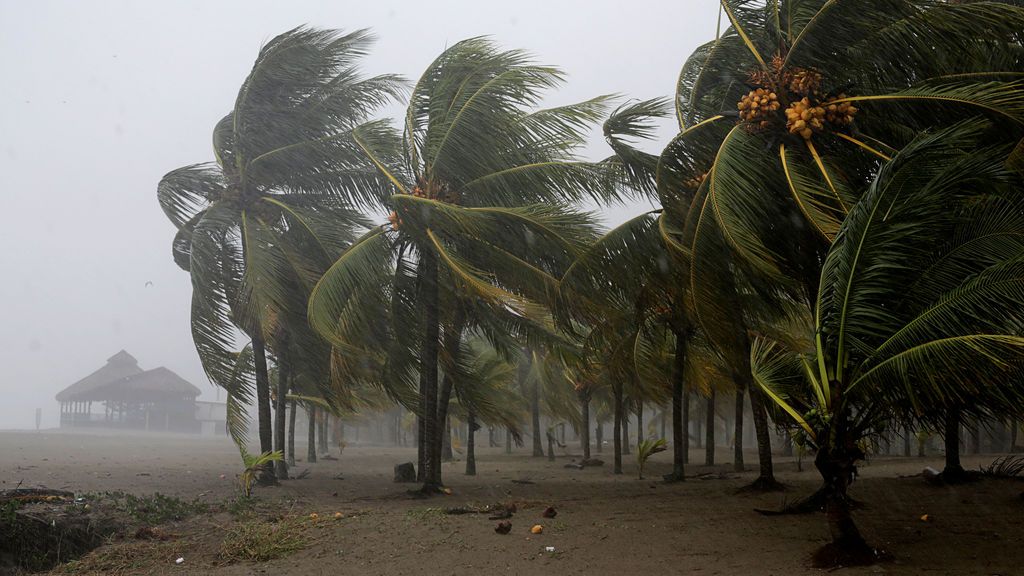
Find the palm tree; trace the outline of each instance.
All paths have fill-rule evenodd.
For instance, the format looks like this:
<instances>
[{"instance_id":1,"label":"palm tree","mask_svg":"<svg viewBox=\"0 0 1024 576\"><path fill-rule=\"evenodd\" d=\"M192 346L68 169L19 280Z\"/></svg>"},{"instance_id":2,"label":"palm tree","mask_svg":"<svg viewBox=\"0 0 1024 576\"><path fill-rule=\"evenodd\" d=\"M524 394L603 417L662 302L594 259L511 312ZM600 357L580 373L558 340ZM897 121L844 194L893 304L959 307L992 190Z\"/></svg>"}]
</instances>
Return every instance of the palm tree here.
<instances>
[{"instance_id":1,"label":"palm tree","mask_svg":"<svg viewBox=\"0 0 1024 576\"><path fill-rule=\"evenodd\" d=\"M753 273L763 273L776 283L767 308L787 299L813 307L821 264L844 216L878 166L912 135L935 122L949 122L979 110L1019 121L1022 117L1019 49L1024 10L994 3L945 3L916 0L850 2L721 0L730 25L724 34L697 49L685 63L676 86L676 114L681 132L663 152L658 188L682 200L675 206L665 203L671 221L663 230L681 229L676 247L690 259L693 316L720 350L733 350L731 362L742 367L751 349L747 331L760 329L751 319L728 322L724 315L739 310L735 298L721 298L730 293L744 299L761 289L733 285L739 262L727 269L710 270L730 251L748 268L745 283L758 284ZM763 477L771 470L766 418L756 389L750 389ZM764 310L767 301L754 298L751 304ZM741 367L736 376L749 382L748 372Z\"/></svg>"},{"instance_id":2,"label":"palm tree","mask_svg":"<svg viewBox=\"0 0 1024 576\"><path fill-rule=\"evenodd\" d=\"M521 435L519 426L524 414L518 407L523 404L516 380L516 367L504 359L499 352L484 339L475 334L463 340L461 357L467 359L456 373L454 390L458 400L458 407L466 418L469 434L466 449L466 475L476 475L474 432L478 422L493 426L503 426L518 440Z\"/></svg>"},{"instance_id":3,"label":"palm tree","mask_svg":"<svg viewBox=\"0 0 1024 576\"><path fill-rule=\"evenodd\" d=\"M702 142L678 146L679 153L691 159L692 178L707 173L709 183L700 208L709 222L691 244L698 272L704 267L705 234L720 233L730 248L752 265L797 289L800 299L812 307L824 254L858 193L882 163L921 129L981 112L1019 124L1024 118L1024 76L1019 71L1024 9L993 2L948 3L919 0L832 2L721 0L731 26L723 35L697 49L684 66L677 87L677 114L682 128L716 124L703 132ZM698 314L712 314L712 287L695 297Z\"/></svg>"},{"instance_id":4,"label":"palm tree","mask_svg":"<svg viewBox=\"0 0 1024 576\"><path fill-rule=\"evenodd\" d=\"M288 307L288 276L280 273L290 267L284 230L306 231L324 242L330 254L337 230L347 233L354 219L347 200L353 197L366 198L382 186L382 177L369 165L354 139L353 128L396 93L400 81L394 76L361 77L357 65L373 39L366 30L345 34L336 31L297 28L275 37L261 49L253 68L241 87L231 112L214 127L213 140L216 163L189 165L166 174L158 186L159 203L178 231L172 246L175 261L192 275L192 332L197 351L210 380L224 387L230 382L234 329L239 329L251 338L254 359L261 451L271 450L270 392L265 346L274 329L267 325L273 316Z\"/></svg>"},{"instance_id":5,"label":"palm tree","mask_svg":"<svg viewBox=\"0 0 1024 576\"><path fill-rule=\"evenodd\" d=\"M710 358L721 355L700 345L696 359L687 356L692 342L708 343L693 318L691 288L693 267L689 242L693 226L682 229L673 223L681 220L693 224L685 217L693 212L693 192L704 180L696 170L703 158L713 156L708 131L719 127L706 123L683 130L658 157L638 150L632 143L649 134L649 120L664 115L664 106L660 101L652 100L621 107L605 122L605 138L616 154L615 159L624 166L629 184L649 197L656 196L664 208L628 221L603 237L570 271L594 276L577 293L590 295L603 293L606 287L631 281L630 297L606 304L615 307L637 307L647 328L635 332L638 344L657 326L667 328L673 335L675 364L672 369L673 443L674 472L668 479L683 480L683 467L688 458L688 433L689 393L684 391L685 376L693 365L708 365ZM759 444L761 475L755 485L774 489L767 419L759 396L752 390L751 395ZM749 354L744 339L718 339L715 343L734 359L733 379L736 384L737 410L742 411L744 393L750 380L742 366ZM747 326L731 323L722 327L727 334L746 334ZM742 469L742 443L737 441L735 467ZM737 438L742 438L742 417L736 420ZM704 386L704 392L712 396L714 388ZM758 311L763 316L764 304L759 302ZM719 258L728 258L728 253L720 253ZM638 298L632 305L629 298Z\"/></svg>"},{"instance_id":6,"label":"palm tree","mask_svg":"<svg viewBox=\"0 0 1024 576\"><path fill-rule=\"evenodd\" d=\"M873 557L852 520L847 492L862 454L857 440L878 433L884 421L901 412L927 414L951 409L1020 417L1023 393L1018 376L1024 357L1024 315L1024 246L1019 239L1023 205L1017 193L1022 181L1003 167L1010 147L989 144L986 123L970 121L920 135L885 164L839 229L823 266L814 319L812 348L796 356L768 338L758 338L751 355L758 383L799 426L805 441L817 450L815 464L824 481L825 506L833 541L829 554L838 554L839 562Z\"/></svg>"},{"instance_id":7,"label":"palm tree","mask_svg":"<svg viewBox=\"0 0 1024 576\"><path fill-rule=\"evenodd\" d=\"M338 259L312 293L309 313L313 326L338 348L365 351L366 327L379 325L382 308L401 305L403 313L384 315L399 324L381 331L401 335L399 343L386 342L394 366L406 374L410 361L418 368L419 386L418 414L422 423L422 471L425 492L441 486L439 441L448 403L439 401L439 371L458 361L458 342L464 329L474 328L505 355L544 338L551 330L544 307L560 273L594 231L588 216L568 209L565 204L587 197L600 198L615 191L602 165L580 160L574 154L584 141L587 130L605 109L607 97L552 109L531 111L543 91L559 84L563 75L556 68L534 65L522 51L500 51L487 39L475 38L454 44L429 66L412 91L401 138L382 124L367 125L354 132L361 149L391 184L392 196L378 199L379 206L392 211L390 224L373 230ZM383 285L385 295L371 293Z\"/></svg>"}]
</instances>

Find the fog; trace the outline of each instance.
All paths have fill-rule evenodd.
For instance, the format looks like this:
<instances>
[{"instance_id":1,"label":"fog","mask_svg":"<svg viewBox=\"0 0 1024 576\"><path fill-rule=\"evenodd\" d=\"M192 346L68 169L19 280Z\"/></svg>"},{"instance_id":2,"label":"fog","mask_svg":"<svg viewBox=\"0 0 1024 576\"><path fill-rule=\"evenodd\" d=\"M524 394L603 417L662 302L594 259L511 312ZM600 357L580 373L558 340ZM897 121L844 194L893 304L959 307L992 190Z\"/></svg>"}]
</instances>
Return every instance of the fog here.
<instances>
[{"instance_id":1,"label":"fog","mask_svg":"<svg viewBox=\"0 0 1024 576\"><path fill-rule=\"evenodd\" d=\"M678 70L691 51L716 29L717 2L520 1L515 3L470 1L394 2L16 2L0 2L0 135L0 195L4 216L0 231L0 300L5 304L0 326L1 393L0 429L35 427L35 409L43 410L42 427L56 427L60 411L54 394L102 366L106 359L123 348L136 357L144 370L164 365L202 389L204 401L218 398L198 362L189 331L190 278L171 261L170 245L174 230L157 205L156 184L164 173L181 165L212 160L211 128L228 110L263 41L299 24L348 30L370 26L380 38L365 63L366 73L398 73L414 79L446 46L469 36L492 35L503 47L528 49L542 63L558 65L568 73L568 83L545 104L561 104L613 92L637 99L671 95ZM632 204L605 212L611 224L648 207ZM609 154L597 138L587 151L594 159ZM663 143L673 131L669 121L660 134Z\"/></svg>"}]
</instances>

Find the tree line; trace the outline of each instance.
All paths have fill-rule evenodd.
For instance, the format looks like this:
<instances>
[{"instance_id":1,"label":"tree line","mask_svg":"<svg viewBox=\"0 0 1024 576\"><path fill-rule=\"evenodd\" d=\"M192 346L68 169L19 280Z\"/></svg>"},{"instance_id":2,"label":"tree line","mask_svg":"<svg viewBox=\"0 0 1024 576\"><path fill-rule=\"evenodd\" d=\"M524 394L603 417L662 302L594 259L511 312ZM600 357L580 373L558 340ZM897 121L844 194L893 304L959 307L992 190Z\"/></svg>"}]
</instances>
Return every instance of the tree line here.
<instances>
[{"instance_id":1,"label":"tree line","mask_svg":"<svg viewBox=\"0 0 1024 576\"><path fill-rule=\"evenodd\" d=\"M426 493L442 490L441 457L449 413L456 410L473 431L480 422L518 434L525 415L510 395L550 393L549 409L577 425L589 452L591 398L608 396L613 416L614 470L621 473L622 429L630 407L652 401L672 409L673 482L685 478L690 393L736 395L736 464L742 468L743 406L750 402L760 461L756 489L775 489L769 422L788 428L794 441L812 453L823 482L819 494L837 549L852 553L870 551L852 520L848 491L867 440L893 429L941 431L947 444L946 480L960 479L959 430L964 420L1022 420L1024 276L1024 9L1017 2L913 0L722 0L723 29L684 61L672 99L628 100L608 95L556 108L541 108L542 97L566 81L561 71L480 36L446 48L414 82L394 75L364 76L359 67L372 45L371 33L296 28L264 45L229 112L213 129L214 162L174 169L157 186L161 206L178 231L171 246L174 259L192 278L191 333L209 379L228 391L229 427L243 449L248 407L255 401L261 453L285 449L287 404L351 413L400 404L416 414L420 480ZM604 205L643 199L657 207L607 231L582 202ZM662 118L674 118L679 131L657 155L640 150ZM607 158L586 159L580 149L597 126L609 148ZM407 104L401 119L377 119L383 106L396 100ZM534 450L540 449L539 400L530 397ZM262 467L264 478L287 477L286 464Z\"/></svg>"}]
</instances>

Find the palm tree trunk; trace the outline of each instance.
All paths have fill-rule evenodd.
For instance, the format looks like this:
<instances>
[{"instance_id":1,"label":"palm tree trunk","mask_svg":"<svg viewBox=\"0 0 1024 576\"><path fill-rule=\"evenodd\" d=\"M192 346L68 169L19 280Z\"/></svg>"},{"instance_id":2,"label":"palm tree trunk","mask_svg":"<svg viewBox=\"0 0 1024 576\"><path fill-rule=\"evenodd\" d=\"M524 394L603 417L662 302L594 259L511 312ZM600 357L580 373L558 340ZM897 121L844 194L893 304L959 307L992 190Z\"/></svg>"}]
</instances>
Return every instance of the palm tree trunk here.
<instances>
[{"instance_id":1,"label":"palm tree trunk","mask_svg":"<svg viewBox=\"0 0 1024 576\"><path fill-rule=\"evenodd\" d=\"M580 439L583 457L584 462L591 459L590 434L589 426L590 422L590 393L589 389L585 387L581 387L578 393L581 405L581 416L582 424L580 430Z\"/></svg>"},{"instance_id":2,"label":"palm tree trunk","mask_svg":"<svg viewBox=\"0 0 1024 576\"><path fill-rule=\"evenodd\" d=\"M874 553L864 540L852 519L851 504L848 494L849 486L856 474L855 462L864 456L855 447L852 452L840 447L856 446L855 442L847 438L841 430L836 437L834 447L819 450L815 459L815 465L823 478L826 516L832 538L832 556L840 558ZM839 427L844 428L840 422Z\"/></svg>"},{"instance_id":3,"label":"palm tree trunk","mask_svg":"<svg viewBox=\"0 0 1024 576\"><path fill-rule=\"evenodd\" d=\"M638 445L645 438L643 426L643 403L638 400L636 408L637 418L637 439Z\"/></svg>"},{"instance_id":4,"label":"palm tree trunk","mask_svg":"<svg viewBox=\"0 0 1024 576\"><path fill-rule=\"evenodd\" d=\"M704 448L703 438L706 427L706 403L701 404L698 396L697 407L696 405L697 417L694 426L694 430L695 434L694 443L695 448Z\"/></svg>"},{"instance_id":5,"label":"palm tree trunk","mask_svg":"<svg viewBox=\"0 0 1024 576\"><path fill-rule=\"evenodd\" d=\"M611 427L612 431L611 448L614 455L614 464L611 471L615 474L623 474L623 391L621 383L620 386L612 386L612 396L614 396L614 416Z\"/></svg>"},{"instance_id":6,"label":"palm tree trunk","mask_svg":"<svg viewBox=\"0 0 1024 576\"><path fill-rule=\"evenodd\" d=\"M401 424L402 418L402 409L400 405L393 410L394 415L390 422L393 446L398 447L405 445L402 438Z\"/></svg>"},{"instance_id":7,"label":"palm tree trunk","mask_svg":"<svg viewBox=\"0 0 1024 576\"><path fill-rule=\"evenodd\" d=\"M631 452L631 446L629 436L629 411L625 404L625 399L623 403L621 415L622 421L621 420L622 436L621 451L623 455L629 455Z\"/></svg>"},{"instance_id":8,"label":"palm tree trunk","mask_svg":"<svg viewBox=\"0 0 1024 576\"><path fill-rule=\"evenodd\" d=\"M290 403L290 407L288 427L287 453L288 465L294 467L295 465L295 435L296 413L297 406L296 401L292 400Z\"/></svg>"},{"instance_id":9,"label":"palm tree trunk","mask_svg":"<svg viewBox=\"0 0 1024 576\"><path fill-rule=\"evenodd\" d=\"M710 393L706 401L705 440L705 465L714 465L715 461L715 449L716 445L715 436L715 414L716 390L711 388Z\"/></svg>"},{"instance_id":10,"label":"palm tree trunk","mask_svg":"<svg viewBox=\"0 0 1024 576\"><path fill-rule=\"evenodd\" d=\"M596 450L599 454L603 452L603 423L599 418L596 423L595 436Z\"/></svg>"},{"instance_id":11,"label":"palm tree trunk","mask_svg":"<svg viewBox=\"0 0 1024 576\"><path fill-rule=\"evenodd\" d=\"M286 413L289 371L289 366L283 351L279 357L277 389L274 416L274 424L273 437L275 449L281 451L282 455L286 455ZM288 479L288 473L286 459L274 461L275 473L279 479Z\"/></svg>"},{"instance_id":12,"label":"palm tree trunk","mask_svg":"<svg viewBox=\"0 0 1024 576\"><path fill-rule=\"evenodd\" d=\"M532 457L543 457L544 453L541 439L540 422L540 385L537 380L529 390L530 396L532 439ZM519 367L520 383L525 386L528 375L531 365L530 360L531 356L529 350L524 349L522 362Z\"/></svg>"},{"instance_id":13,"label":"palm tree trunk","mask_svg":"<svg viewBox=\"0 0 1024 576\"><path fill-rule=\"evenodd\" d=\"M970 453L976 455L981 453L981 437L980 424L978 419L973 419L969 425L970 449Z\"/></svg>"},{"instance_id":14,"label":"palm tree trunk","mask_svg":"<svg viewBox=\"0 0 1024 576\"><path fill-rule=\"evenodd\" d=\"M614 456L611 470L613 474L623 474L623 391L621 386L616 386L612 385L612 395L614 398L614 405L611 426L611 451Z\"/></svg>"},{"instance_id":15,"label":"palm tree trunk","mask_svg":"<svg viewBox=\"0 0 1024 576\"><path fill-rule=\"evenodd\" d=\"M424 482L425 462L424 431L424 419L420 413L416 417L416 432L417 454L417 482ZM421 374L420 405L421 411L426 409L423 403L422 378Z\"/></svg>"},{"instance_id":16,"label":"palm tree trunk","mask_svg":"<svg viewBox=\"0 0 1024 576\"><path fill-rule=\"evenodd\" d=\"M1018 433L1018 422L1015 418L1011 420L1010 431L1010 451L1012 452L1016 451L1016 441Z\"/></svg>"},{"instance_id":17,"label":"palm tree trunk","mask_svg":"<svg viewBox=\"0 0 1024 576\"><path fill-rule=\"evenodd\" d=\"M688 420L684 415L684 404L688 410L688 404L684 390L684 371L686 360L687 343L685 335L681 332L675 332L675 355L672 370L672 419L673 469L672 474L666 479L672 481L683 481L685 477L684 466L688 449L688 432L686 428Z\"/></svg>"},{"instance_id":18,"label":"palm tree trunk","mask_svg":"<svg viewBox=\"0 0 1024 576\"><path fill-rule=\"evenodd\" d=\"M328 455L329 453L328 430L330 415L325 411L318 409L317 428L319 450L321 455Z\"/></svg>"},{"instance_id":19,"label":"palm tree trunk","mask_svg":"<svg viewBox=\"0 0 1024 576\"><path fill-rule=\"evenodd\" d=\"M768 425L768 420L764 397L756 387L749 385L749 380L747 380L753 419L758 449L759 469L759 476L751 486L763 489L775 489L780 486L774 477L770 431Z\"/></svg>"},{"instance_id":20,"label":"palm tree trunk","mask_svg":"<svg viewBox=\"0 0 1024 576\"><path fill-rule=\"evenodd\" d=\"M743 448L744 410L745 394L745 388L737 381L736 400L735 399L734 445L734 472L741 472L745 471Z\"/></svg>"},{"instance_id":21,"label":"palm tree trunk","mask_svg":"<svg viewBox=\"0 0 1024 576\"><path fill-rule=\"evenodd\" d=\"M465 475L476 476L475 449L475 434L478 427L476 423L475 414L472 410L469 410L467 416L467 426L466 455L466 462Z\"/></svg>"},{"instance_id":22,"label":"palm tree trunk","mask_svg":"<svg viewBox=\"0 0 1024 576\"><path fill-rule=\"evenodd\" d=\"M307 463L316 463L317 461L316 443L317 423L317 409L312 406L307 407L308 425L307 450Z\"/></svg>"},{"instance_id":23,"label":"palm tree trunk","mask_svg":"<svg viewBox=\"0 0 1024 576\"><path fill-rule=\"evenodd\" d=\"M682 394L682 407L681 405L682 419L681 425L682 431L682 461L685 465L689 463L690 411L690 392L683 389Z\"/></svg>"},{"instance_id":24,"label":"palm tree trunk","mask_svg":"<svg viewBox=\"0 0 1024 576\"><path fill-rule=\"evenodd\" d=\"M949 481L960 479L964 476L964 470L961 465L960 458L960 443L961 409L957 407L948 410L945 423L944 437L945 451L945 466L942 474L944 478Z\"/></svg>"},{"instance_id":25,"label":"palm tree trunk","mask_svg":"<svg viewBox=\"0 0 1024 576\"><path fill-rule=\"evenodd\" d=\"M436 465L438 459L435 454L436 440L439 436L437 416L438 396L438 355L440 328L437 260L435 255L428 251L423 251L420 263L421 272L419 288L423 296L424 322L424 332L421 350L421 409L424 421L423 437L424 455L424 478L422 490L426 492L435 492L441 488L440 469Z\"/></svg>"},{"instance_id":26,"label":"palm tree trunk","mask_svg":"<svg viewBox=\"0 0 1024 576\"><path fill-rule=\"evenodd\" d=\"M909 426L905 426L903 432L903 457L910 457L912 454L912 447L911 443L912 431Z\"/></svg>"},{"instance_id":27,"label":"palm tree trunk","mask_svg":"<svg viewBox=\"0 0 1024 576\"><path fill-rule=\"evenodd\" d=\"M460 357L461 341L462 332L464 328L464 313L461 307L456 307L451 325L445 330L444 339L444 348L446 355L450 360L450 365L445 366L445 374L438 397L437 414L438 428L440 433L435 441L435 453L436 459L434 467L438 472L437 484L441 485L440 470L440 464L442 460L450 462L453 458L450 440L450 425L448 421L448 412L454 381L452 375ZM440 423L445 423L444 430L441 429Z\"/></svg>"},{"instance_id":28,"label":"palm tree trunk","mask_svg":"<svg viewBox=\"0 0 1024 576\"><path fill-rule=\"evenodd\" d=\"M544 454L542 442L540 436L541 432L540 417L539 383L535 383L531 390L531 417L532 439L532 456L537 457L542 457L546 454Z\"/></svg>"},{"instance_id":29,"label":"palm tree trunk","mask_svg":"<svg viewBox=\"0 0 1024 576\"><path fill-rule=\"evenodd\" d=\"M252 340L257 398L257 408L260 448L262 454L273 450L269 378L266 359L265 344L259 327L255 328ZM260 477L261 482L271 483L275 480L273 466L265 466L261 472Z\"/></svg>"},{"instance_id":30,"label":"palm tree trunk","mask_svg":"<svg viewBox=\"0 0 1024 576\"><path fill-rule=\"evenodd\" d=\"M450 462L454 460L452 448L451 437L452 432L450 418L446 418L443 420L439 420L439 422L444 422L444 426L438 428L442 428L442 438L440 454L442 462ZM434 468L439 471L441 468L439 464Z\"/></svg>"}]
</instances>

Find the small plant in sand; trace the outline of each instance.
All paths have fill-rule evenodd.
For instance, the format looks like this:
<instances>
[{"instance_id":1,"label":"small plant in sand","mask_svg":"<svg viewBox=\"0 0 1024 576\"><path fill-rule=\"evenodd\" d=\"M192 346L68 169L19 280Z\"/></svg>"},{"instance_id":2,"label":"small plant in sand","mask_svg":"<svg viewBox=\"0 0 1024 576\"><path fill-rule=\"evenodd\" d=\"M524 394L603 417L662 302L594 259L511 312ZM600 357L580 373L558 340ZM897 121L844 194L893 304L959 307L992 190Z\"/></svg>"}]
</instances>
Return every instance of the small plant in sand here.
<instances>
[{"instance_id":1,"label":"small plant in sand","mask_svg":"<svg viewBox=\"0 0 1024 576\"><path fill-rule=\"evenodd\" d=\"M986 467L980 467L981 474L986 476L1006 478L1015 478L1024 475L1024 456L1020 455L1011 455L998 458Z\"/></svg>"},{"instance_id":2,"label":"small plant in sand","mask_svg":"<svg viewBox=\"0 0 1024 576\"><path fill-rule=\"evenodd\" d=\"M281 451L266 452L258 455L253 455L242 449L241 452L243 461L245 468L239 478L240 487L244 495L247 497L251 496L252 490L258 475L266 466L273 462L283 460L283 455Z\"/></svg>"},{"instance_id":3,"label":"small plant in sand","mask_svg":"<svg viewBox=\"0 0 1024 576\"><path fill-rule=\"evenodd\" d=\"M305 519L298 517L284 519L278 522L268 522L260 520L239 523L227 533L221 545L220 554L221 559L229 563L244 561L262 562L281 558L308 546Z\"/></svg>"},{"instance_id":4,"label":"small plant in sand","mask_svg":"<svg viewBox=\"0 0 1024 576\"><path fill-rule=\"evenodd\" d=\"M638 475L641 480L644 478L643 473L646 462L653 454L667 450L667 443L665 439L660 438L655 440L646 439L639 442L637 448Z\"/></svg>"},{"instance_id":5,"label":"small plant in sand","mask_svg":"<svg viewBox=\"0 0 1024 576\"><path fill-rule=\"evenodd\" d=\"M107 506L129 517L132 521L146 525L155 525L182 520L191 516L204 513L210 510L208 504L198 499L186 500L158 493L139 496L121 491L106 491L81 495L84 500L83 510L88 510L91 503L98 506L105 502Z\"/></svg>"}]
</instances>

